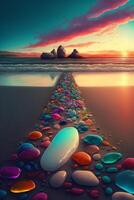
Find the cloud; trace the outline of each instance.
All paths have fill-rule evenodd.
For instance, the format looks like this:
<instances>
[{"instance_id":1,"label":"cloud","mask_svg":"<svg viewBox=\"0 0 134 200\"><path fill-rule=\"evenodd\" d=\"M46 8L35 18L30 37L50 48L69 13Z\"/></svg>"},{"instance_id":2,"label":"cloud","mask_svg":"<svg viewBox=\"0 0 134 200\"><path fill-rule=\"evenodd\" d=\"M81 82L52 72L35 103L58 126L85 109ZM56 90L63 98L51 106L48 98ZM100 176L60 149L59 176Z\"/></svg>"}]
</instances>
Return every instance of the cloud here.
<instances>
[{"instance_id":1,"label":"cloud","mask_svg":"<svg viewBox=\"0 0 134 200\"><path fill-rule=\"evenodd\" d=\"M76 48L77 47L78 48L83 47L87 47L94 44L99 43L97 42L86 42L84 43L80 43L68 45L64 46L67 48Z\"/></svg>"},{"instance_id":2,"label":"cloud","mask_svg":"<svg viewBox=\"0 0 134 200\"><path fill-rule=\"evenodd\" d=\"M118 26L123 23L127 23L129 20L133 20L134 18L134 9L130 7L123 7L123 9L116 9L128 2L128 0L106 0L98 0L99 2L92 10L84 15L73 20L72 20L66 29L62 29L60 28L48 34L40 36L38 42L34 44L29 45L27 48L32 48L48 46L48 45L60 42L64 42L68 41L77 37L86 35L99 32L110 26L112 24L116 26ZM114 12L110 12L105 14L106 15L100 15L104 13L104 12L115 9ZM95 17L97 17L96 18L92 18ZM100 16L98 17L95 16Z\"/></svg>"}]
</instances>

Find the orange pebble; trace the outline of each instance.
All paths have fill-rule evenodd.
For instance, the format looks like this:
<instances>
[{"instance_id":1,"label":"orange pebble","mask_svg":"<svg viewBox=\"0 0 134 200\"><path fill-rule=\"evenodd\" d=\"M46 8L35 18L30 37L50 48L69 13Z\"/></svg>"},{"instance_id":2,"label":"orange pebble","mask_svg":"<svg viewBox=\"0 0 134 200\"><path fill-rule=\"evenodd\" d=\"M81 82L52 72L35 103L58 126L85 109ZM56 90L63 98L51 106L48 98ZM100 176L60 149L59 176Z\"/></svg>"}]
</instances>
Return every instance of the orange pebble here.
<instances>
[{"instance_id":1,"label":"orange pebble","mask_svg":"<svg viewBox=\"0 0 134 200\"><path fill-rule=\"evenodd\" d=\"M28 139L32 140L36 140L41 138L42 137L42 133L39 131L33 131L28 134Z\"/></svg>"},{"instance_id":2,"label":"orange pebble","mask_svg":"<svg viewBox=\"0 0 134 200\"><path fill-rule=\"evenodd\" d=\"M32 180L21 180L23 181L19 181L14 184L11 188L10 191L13 193L21 193L30 191L34 189L35 189L36 185L35 184Z\"/></svg>"},{"instance_id":3,"label":"orange pebble","mask_svg":"<svg viewBox=\"0 0 134 200\"><path fill-rule=\"evenodd\" d=\"M91 156L85 152L75 152L77 153L73 154L72 158L77 164L82 165L87 165L91 164L92 160Z\"/></svg>"}]
</instances>

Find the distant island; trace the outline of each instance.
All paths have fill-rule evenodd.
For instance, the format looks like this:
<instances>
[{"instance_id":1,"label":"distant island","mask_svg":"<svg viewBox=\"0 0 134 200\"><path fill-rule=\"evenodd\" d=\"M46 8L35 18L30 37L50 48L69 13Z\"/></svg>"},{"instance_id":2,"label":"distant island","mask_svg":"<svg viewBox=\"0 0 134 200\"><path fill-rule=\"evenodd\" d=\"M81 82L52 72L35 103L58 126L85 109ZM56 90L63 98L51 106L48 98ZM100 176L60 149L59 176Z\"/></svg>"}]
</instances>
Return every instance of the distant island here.
<instances>
[{"instance_id":1,"label":"distant island","mask_svg":"<svg viewBox=\"0 0 134 200\"><path fill-rule=\"evenodd\" d=\"M83 58L80 54L77 49L74 49L70 55L68 56L66 55L66 51L64 47L61 45L57 48L57 52L54 48L51 52L43 52L40 57L42 59L55 59L57 58L61 59L66 58L79 59Z\"/></svg>"}]
</instances>

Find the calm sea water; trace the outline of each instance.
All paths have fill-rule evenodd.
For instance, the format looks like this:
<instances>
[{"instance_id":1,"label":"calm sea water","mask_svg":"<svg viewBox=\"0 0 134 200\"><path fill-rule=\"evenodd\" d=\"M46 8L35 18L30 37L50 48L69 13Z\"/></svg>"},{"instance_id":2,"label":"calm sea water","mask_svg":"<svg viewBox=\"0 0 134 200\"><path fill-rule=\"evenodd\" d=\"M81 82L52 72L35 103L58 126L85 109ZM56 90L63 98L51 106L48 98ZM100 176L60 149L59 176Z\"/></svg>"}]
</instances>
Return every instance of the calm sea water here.
<instances>
[{"instance_id":1,"label":"calm sea water","mask_svg":"<svg viewBox=\"0 0 134 200\"><path fill-rule=\"evenodd\" d=\"M73 74L78 86L83 87L116 87L121 86L123 87L134 86L134 72L87 72L74 72ZM29 73L23 72L16 72L8 73L10 72L4 73L0 73L0 86L36 86L45 87L54 86L61 73L59 72L33 72L27 72Z\"/></svg>"}]
</instances>

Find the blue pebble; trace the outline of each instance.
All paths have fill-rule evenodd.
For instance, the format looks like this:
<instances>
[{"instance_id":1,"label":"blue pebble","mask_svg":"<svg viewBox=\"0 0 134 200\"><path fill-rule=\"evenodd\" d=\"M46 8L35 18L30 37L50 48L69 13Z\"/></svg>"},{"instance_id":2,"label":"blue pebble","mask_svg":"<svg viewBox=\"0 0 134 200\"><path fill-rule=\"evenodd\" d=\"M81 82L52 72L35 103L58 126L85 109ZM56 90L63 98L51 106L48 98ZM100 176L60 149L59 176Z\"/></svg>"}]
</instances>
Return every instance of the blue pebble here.
<instances>
[{"instance_id":1,"label":"blue pebble","mask_svg":"<svg viewBox=\"0 0 134 200\"><path fill-rule=\"evenodd\" d=\"M20 200L24 200L28 198L28 194L26 193L22 194L16 199Z\"/></svg>"},{"instance_id":2,"label":"blue pebble","mask_svg":"<svg viewBox=\"0 0 134 200\"><path fill-rule=\"evenodd\" d=\"M105 190L105 194L110 195L112 195L113 191L114 190L110 187L107 187Z\"/></svg>"}]
</instances>

